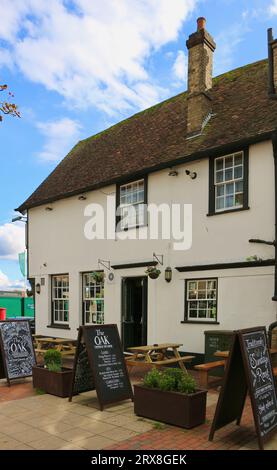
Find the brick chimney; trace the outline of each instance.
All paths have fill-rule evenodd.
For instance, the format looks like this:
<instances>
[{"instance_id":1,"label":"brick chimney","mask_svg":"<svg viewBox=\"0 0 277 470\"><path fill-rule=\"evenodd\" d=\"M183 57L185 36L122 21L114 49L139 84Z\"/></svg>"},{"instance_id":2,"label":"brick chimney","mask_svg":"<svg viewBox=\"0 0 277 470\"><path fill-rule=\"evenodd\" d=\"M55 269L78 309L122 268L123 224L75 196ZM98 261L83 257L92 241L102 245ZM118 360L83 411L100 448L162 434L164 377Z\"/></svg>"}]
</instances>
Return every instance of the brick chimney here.
<instances>
[{"instance_id":1,"label":"brick chimney","mask_svg":"<svg viewBox=\"0 0 277 470\"><path fill-rule=\"evenodd\" d=\"M216 47L214 40L205 28L206 22L205 18L201 17L197 19L197 31L190 35L186 43L189 52L188 63L188 87L187 110L187 139L199 135L202 131L211 114L211 99L209 96L208 90L212 88L213 53Z\"/></svg>"},{"instance_id":2,"label":"brick chimney","mask_svg":"<svg viewBox=\"0 0 277 470\"><path fill-rule=\"evenodd\" d=\"M268 29L268 52L269 74L269 95L273 98L277 98L277 39L274 39L273 36L272 32L272 28Z\"/></svg>"}]
</instances>

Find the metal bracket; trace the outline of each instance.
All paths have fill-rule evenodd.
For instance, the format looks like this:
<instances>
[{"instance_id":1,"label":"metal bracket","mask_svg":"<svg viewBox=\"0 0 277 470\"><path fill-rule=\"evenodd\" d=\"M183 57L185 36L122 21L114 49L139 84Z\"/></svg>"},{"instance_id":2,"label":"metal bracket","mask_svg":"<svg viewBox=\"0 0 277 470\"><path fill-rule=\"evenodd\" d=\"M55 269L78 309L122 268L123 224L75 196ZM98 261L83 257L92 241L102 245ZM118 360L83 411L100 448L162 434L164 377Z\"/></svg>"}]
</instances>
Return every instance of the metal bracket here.
<instances>
[{"instance_id":1,"label":"metal bracket","mask_svg":"<svg viewBox=\"0 0 277 470\"><path fill-rule=\"evenodd\" d=\"M160 254L153 253L153 259L157 261L160 265L163 265L164 255Z\"/></svg>"},{"instance_id":2,"label":"metal bracket","mask_svg":"<svg viewBox=\"0 0 277 470\"><path fill-rule=\"evenodd\" d=\"M106 268L106 269L111 270L111 262L108 260L106 260L98 259L98 263L99 267L101 265Z\"/></svg>"}]
</instances>

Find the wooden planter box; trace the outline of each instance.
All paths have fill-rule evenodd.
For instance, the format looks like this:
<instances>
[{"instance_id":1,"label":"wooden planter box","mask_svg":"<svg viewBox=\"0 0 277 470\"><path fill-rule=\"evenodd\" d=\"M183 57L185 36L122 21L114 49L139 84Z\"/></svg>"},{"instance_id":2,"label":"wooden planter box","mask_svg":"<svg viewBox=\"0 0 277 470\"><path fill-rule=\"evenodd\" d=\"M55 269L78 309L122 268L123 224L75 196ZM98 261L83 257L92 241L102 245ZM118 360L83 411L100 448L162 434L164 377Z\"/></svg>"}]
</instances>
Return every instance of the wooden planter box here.
<instances>
[{"instance_id":1,"label":"wooden planter box","mask_svg":"<svg viewBox=\"0 0 277 470\"><path fill-rule=\"evenodd\" d=\"M64 398L69 396L71 387L72 377L73 372L72 369L62 368L62 372L53 372L43 367L37 366L33 366L33 387L38 388L43 390L47 393L58 396Z\"/></svg>"},{"instance_id":2,"label":"wooden planter box","mask_svg":"<svg viewBox=\"0 0 277 470\"><path fill-rule=\"evenodd\" d=\"M136 415L178 426L189 429L204 423L206 416L206 400L207 390L198 390L192 394L185 394L174 392L160 391L162 390L148 388L141 385L134 385L134 411Z\"/></svg>"}]
</instances>

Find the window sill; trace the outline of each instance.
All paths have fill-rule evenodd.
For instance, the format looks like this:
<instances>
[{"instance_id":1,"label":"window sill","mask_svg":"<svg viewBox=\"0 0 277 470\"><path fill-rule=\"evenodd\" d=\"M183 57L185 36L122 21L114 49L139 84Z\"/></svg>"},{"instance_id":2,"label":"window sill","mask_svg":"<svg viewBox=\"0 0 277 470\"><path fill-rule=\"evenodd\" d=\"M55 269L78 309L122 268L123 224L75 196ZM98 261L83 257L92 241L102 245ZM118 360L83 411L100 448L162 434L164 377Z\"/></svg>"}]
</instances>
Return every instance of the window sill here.
<instances>
[{"instance_id":1,"label":"window sill","mask_svg":"<svg viewBox=\"0 0 277 470\"><path fill-rule=\"evenodd\" d=\"M138 225L130 227L128 227L116 230L116 233L127 232L133 230L135 230L149 226L147 225L149 224L145 224L141 225Z\"/></svg>"},{"instance_id":2,"label":"window sill","mask_svg":"<svg viewBox=\"0 0 277 470\"><path fill-rule=\"evenodd\" d=\"M196 321L190 320L186 320L184 321L179 322L182 324L211 324L218 325L221 323L217 321Z\"/></svg>"},{"instance_id":3,"label":"window sill","mask_svg":"<svg viewBox=\"0 0 277 470\"><path fill-rule=\"evenodd\" d=\"M250 208L249 206L245 207L244 207L236 209L229 209L222 211L217 212L215 211L207 213L207 217L220 215L228 213L232 213L239 212L247 210L251 209Z\"/></svg>"},{"instance_id":4,"label":"window sill","mask_svg":"<svg viewBox=\"0 0 277 470\"><path fill-rule=\"evenodd\" d=\"M71 330L69 329L71 329L69 325L55 324L51 324L46 326L48 327L47 328L63 329Z\"/></svg>"}]
</instances>

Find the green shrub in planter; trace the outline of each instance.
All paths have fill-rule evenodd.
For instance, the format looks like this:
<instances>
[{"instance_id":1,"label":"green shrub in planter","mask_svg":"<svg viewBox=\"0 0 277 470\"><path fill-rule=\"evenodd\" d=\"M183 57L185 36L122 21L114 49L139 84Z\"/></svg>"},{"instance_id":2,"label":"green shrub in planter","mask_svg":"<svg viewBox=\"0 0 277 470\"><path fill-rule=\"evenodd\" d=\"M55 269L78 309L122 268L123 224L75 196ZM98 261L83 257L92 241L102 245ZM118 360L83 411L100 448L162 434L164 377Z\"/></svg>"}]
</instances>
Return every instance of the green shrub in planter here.
<instances>
[{"instance_id":1,"label":"green shrub in planter","mask_svg":"<svg viewBox=\"0 0 277 470\"><path fill-rule=\"evenodd\" d=\"M50 349L45 353L44 358L45 365L47 369L53 372L60 372L62 369L62 357L61 352L56 350L57 349Z\"/></svg>"},{"instance_id":2,"label":"green shrub in planter","mask_svg":"<svg viewBox=\"0 0 277 470\"><path fill-rule=\"evenodd\" d=\"M163 391L173 391L188 394L194 393L196 390L196 383L193 377L179 369L171 369L169 368L161 372L154 368L149 372L145 375L143 383L145 387L151 388L155 388L159 389Z\"/></svg>"}]
</instances>

